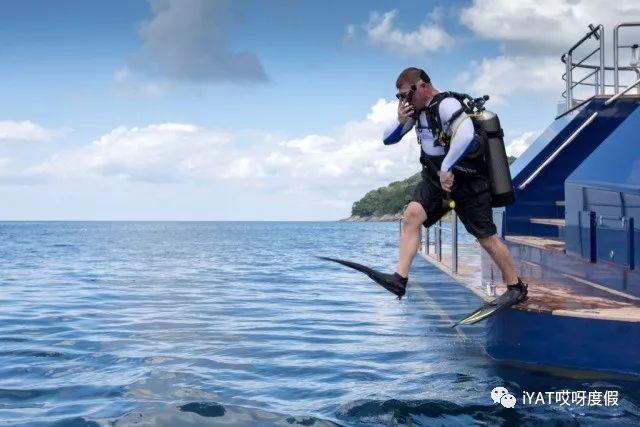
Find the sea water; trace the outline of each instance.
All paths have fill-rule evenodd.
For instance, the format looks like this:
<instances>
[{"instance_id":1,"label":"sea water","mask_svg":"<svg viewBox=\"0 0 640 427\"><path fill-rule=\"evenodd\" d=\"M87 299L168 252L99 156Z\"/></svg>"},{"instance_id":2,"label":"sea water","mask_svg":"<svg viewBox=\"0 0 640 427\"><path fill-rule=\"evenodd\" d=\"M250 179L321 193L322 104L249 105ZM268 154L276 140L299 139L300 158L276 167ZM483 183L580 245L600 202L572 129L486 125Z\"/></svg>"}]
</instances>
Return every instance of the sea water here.
<instances>
[{"instance_id":1,"label":"sea water","mask_svg":"<svg viewBox=\"0 0 640 427\"><path fill-rule=\"evenodd\" d=\"M480 424L639 425L640 383L620 379L570 378L501 365L482 351L482 326L465 327L462 334L451 328L451 316L459 317L475 308L478 300L436 269L420 260L419 271L412 276L406 299L399 301L358 272L314 258L316 254L351 259L392 272L397 258L398 223L281 222L0 222L0 425L169 425L465 425ZM523 391L586 390L617 391L617 405L595 407L548 404L504 407L491 401L493 387L505 387L520 401Z\"/></svg>"}]
</instances>

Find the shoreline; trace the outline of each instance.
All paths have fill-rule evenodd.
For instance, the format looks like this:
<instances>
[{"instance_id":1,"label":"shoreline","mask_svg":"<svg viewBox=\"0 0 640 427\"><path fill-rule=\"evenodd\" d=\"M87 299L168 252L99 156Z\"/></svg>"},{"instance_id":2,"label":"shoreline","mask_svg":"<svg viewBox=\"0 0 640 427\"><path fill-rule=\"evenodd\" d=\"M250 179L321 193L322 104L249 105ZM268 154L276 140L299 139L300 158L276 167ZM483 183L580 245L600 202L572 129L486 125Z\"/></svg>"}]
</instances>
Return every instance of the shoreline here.
<instances>
[{"instance_id":1,"label":"shoreline","mask_svg":"<svg viewBox=\"0 0 640 427\"><path fill-rule=\"evenodd\" d=\"M340 219L339 221L344 222L389 222L400 221L403 217L402 213L398 213L396 214L373 215L367 216L363 216L353 215L347 218Z\"/></svg>"},{"instance_id":2,"label":"shoreline","mask_svg":"<svg viewBox=\"0 0 640 427\"><path fill-rule=\"evenodd\" d=\"M343 222L390 222L399 221L403 219L403 213L398 213L396 214L373 215L367 216L363 216L353 215L349 217L338 220L338 221ZM451 216L451 212L447 212L442 218L444 220L448 220Z\"/></svg>"}]
</instances>

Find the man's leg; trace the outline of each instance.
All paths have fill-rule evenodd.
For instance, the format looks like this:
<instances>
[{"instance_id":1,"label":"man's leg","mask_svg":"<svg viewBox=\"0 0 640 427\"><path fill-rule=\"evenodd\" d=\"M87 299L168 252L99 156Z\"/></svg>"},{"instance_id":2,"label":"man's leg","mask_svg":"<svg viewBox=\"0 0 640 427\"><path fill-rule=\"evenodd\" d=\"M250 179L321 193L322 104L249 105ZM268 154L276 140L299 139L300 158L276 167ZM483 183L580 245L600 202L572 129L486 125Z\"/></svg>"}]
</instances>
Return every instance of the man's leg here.
<instances>
[{"instance_id":1,"label":"man's leg","mask_svg":"<svg viewBox=\"0 0 640 427\"><path fill-rule=\"evenodd\" d=\"M478 240L481 246L486 250L502 272L504 282L508 285L512 285L518 283L517 273L515 269L513 259L511 254L507 247L498 236L495 234L491 236L479 239Z\"/></svg>"},{"instance_id":2,"label":"man's leg","mask_svg":"<svg viewBox=\"0 0 640 427\"><path fill-rule=\"evenodd\" d=\"M427 215L422 205L418 202L412 201L408 205L404 213L402 225L402 231L400 239L399 254L399 259L397 265L396 272L403 277L408 278L410 266L420 244L419 239L420 228L427 218Z\"/></svg>"},{"instance_id":3,"label":"man's leg","mask_svg":"<svg viewBox=\"0 0 640 427\"><path fill-rule=\"evenodd\" d=\"M513 285L519 283L517 274L511 254L507 247L498 236L496 226L493 220L493 214L491 203L490 185L488 177L478 176L459 182L458 187L454 188L454 196L457 204L456 209L462 222L469 233L476 237L482 247L491 257L501 271L504 281L508 285Z\"/></svg>"}]
</instances>

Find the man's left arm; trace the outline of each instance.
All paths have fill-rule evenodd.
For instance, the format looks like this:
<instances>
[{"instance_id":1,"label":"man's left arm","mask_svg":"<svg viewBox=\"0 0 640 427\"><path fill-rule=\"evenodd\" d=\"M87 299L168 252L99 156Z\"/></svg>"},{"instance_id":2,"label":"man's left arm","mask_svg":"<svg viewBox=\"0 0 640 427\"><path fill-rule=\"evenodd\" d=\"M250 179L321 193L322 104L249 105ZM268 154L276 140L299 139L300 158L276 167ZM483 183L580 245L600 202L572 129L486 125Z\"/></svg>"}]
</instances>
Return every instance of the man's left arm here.
<instances>
[{"instance_id":1,"label":"man's left arm","mask_svg":"<svg viewBox=\"0 0 640 427\"><path fill-rule=\"evenodd\" d=\"M451 172L451 170L460 160L470 147L475 135L473 123L470 117L467 114L463 113L450 124L451 136L449 149L441 165L441 172ZM440 103L440 114L442 122L448 121L461 107L460 102L454 98L447 98Z\"/></svg>"}]
</instances>

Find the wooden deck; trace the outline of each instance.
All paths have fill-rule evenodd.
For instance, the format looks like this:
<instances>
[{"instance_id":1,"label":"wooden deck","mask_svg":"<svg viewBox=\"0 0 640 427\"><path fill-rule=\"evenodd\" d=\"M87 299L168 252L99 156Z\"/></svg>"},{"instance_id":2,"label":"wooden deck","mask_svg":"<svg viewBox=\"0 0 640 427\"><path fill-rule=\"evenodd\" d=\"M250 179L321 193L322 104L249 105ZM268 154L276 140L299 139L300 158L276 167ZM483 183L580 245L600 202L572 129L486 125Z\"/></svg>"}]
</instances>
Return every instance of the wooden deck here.
<instances>
[{"instance_id":1,"label":"wooden deck","mask_svg":"<svg viewBox=\"0 0 640 427\"><path fill-rule=\"evenodd\" d=\"M565 276L565 280L571 281L570 286L553 281L543 281L530 277L524 276L523 279L529 284L529 298L525 303L523 309L540 312L549 312L554 315L635 322L640 322L640 301L632 296L625 296L611 292L604 287L594 287L586 283L576 281Z\"/></svg>"},{"instance_id":2,"label":"wooden deck","mask_svg":"<svg viewBox=\"0 0 640 427\"><path fill-rule=\"evenodd\" d=\"M565 219L555 218L530 218L530 222L534 224L550 225L554 226L563 227L565 226Z\"/></svg>"},{"instance_id":3,"label":"wooden deck","mask_svg":"<svg viewBox=\"0 0 640 427\"><path fill-rule=\"evenodd\" d=\"M565 248L565 244L563 240L550 238L546 237L528 236L514 235L504 237L507 241L535 247L540 249L544 249L556 251L563 252Z\"/></svg>"},{"instance_id":4,"label":"wooden deck","mask_svg":"<svg viewBox=\"0 0 640 427\"><path fill-rule=\"evenodd\" d=\"M606 287L595 282L548 269L532 262L515 260L520 277L528 284L528 299L512 308L516 309L562 316L633 322L640 322L640 298ZM420 253L424 258L484 300L488 302L506 290L506 286L502 284L501 273L489 258L480 254L481 249L479 244L459 246L459 270L454 274L451 270L451 251L443 249L442 262L438 262L432 247L430 254ZM546 242L547 238L534 241L527 240L526 243L542 249L558 252L558 256L565 256L557 242ZM490 278L491 270L493 270L495 287L495 293L491 295ZM488 273L482 278L481 266L483 262ZM513 243L519 243L517 236L510 236L517 238L508 240Z\"/></svg>"}]
</instances>

